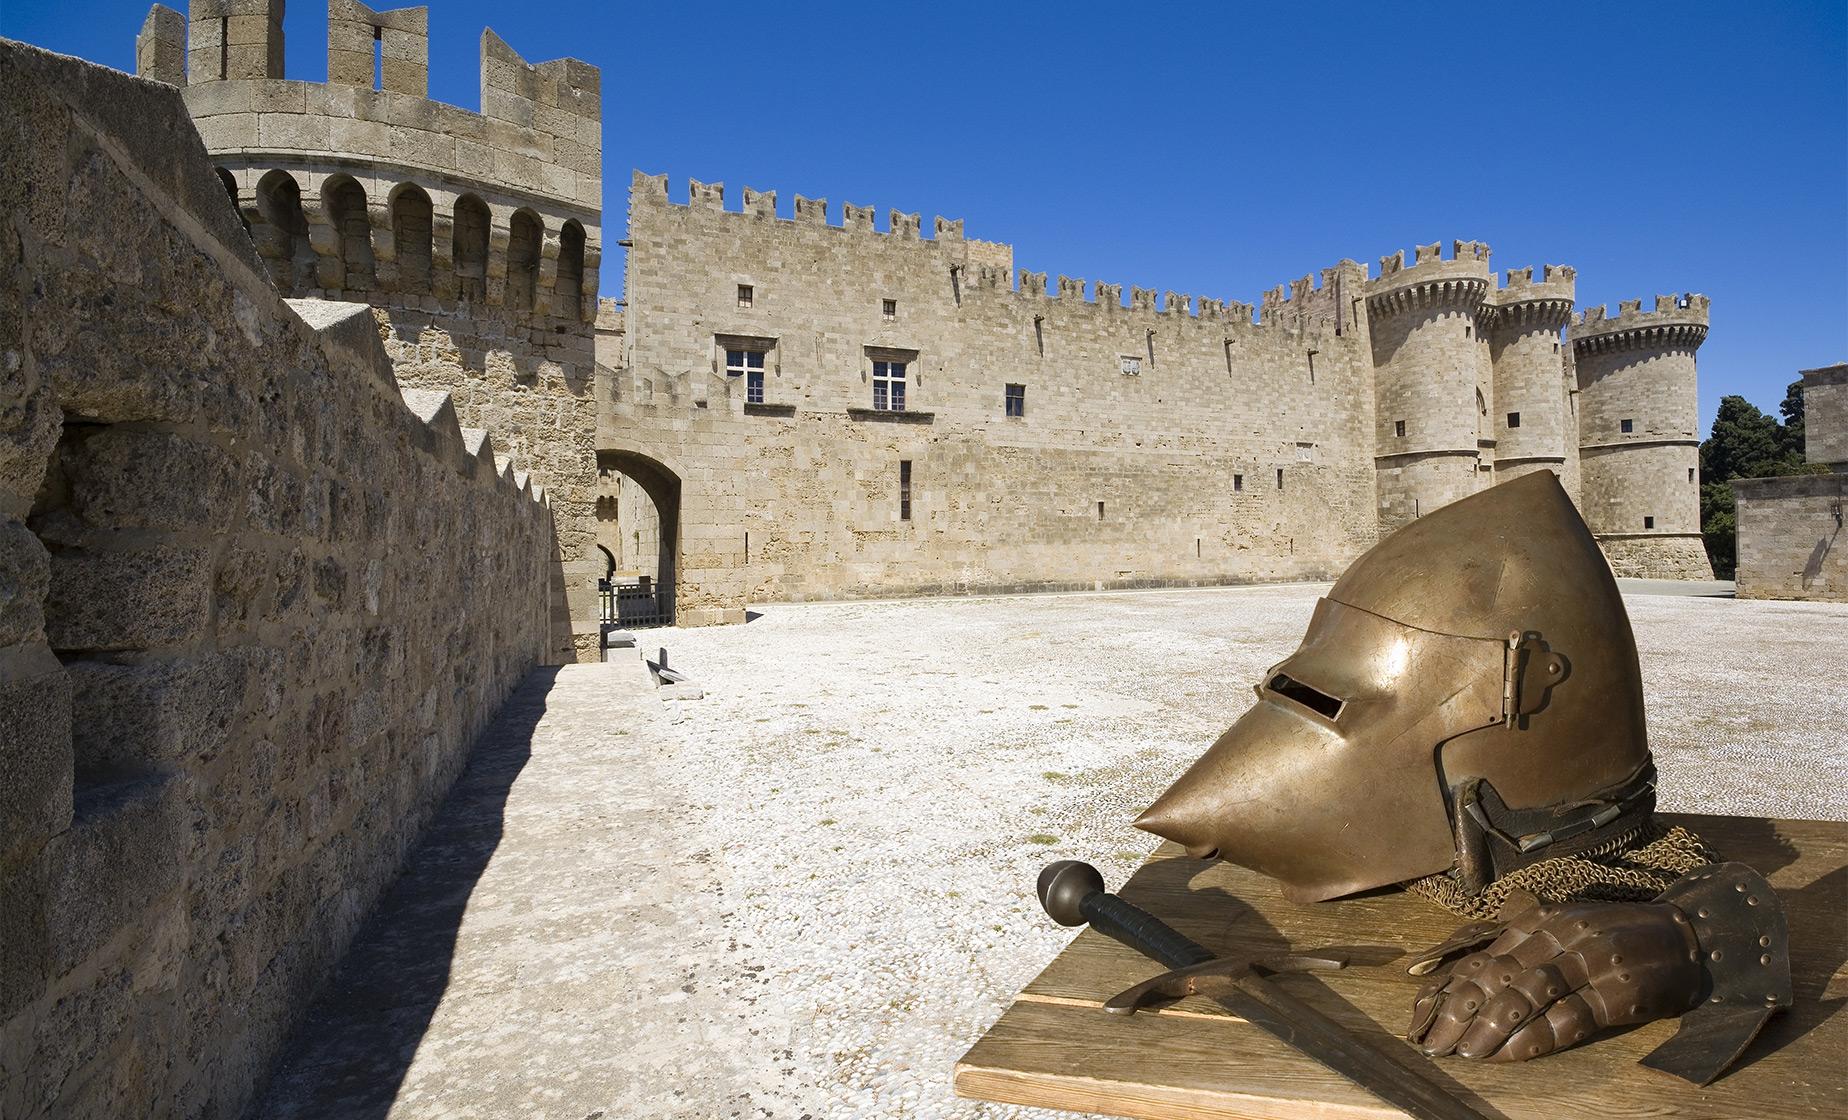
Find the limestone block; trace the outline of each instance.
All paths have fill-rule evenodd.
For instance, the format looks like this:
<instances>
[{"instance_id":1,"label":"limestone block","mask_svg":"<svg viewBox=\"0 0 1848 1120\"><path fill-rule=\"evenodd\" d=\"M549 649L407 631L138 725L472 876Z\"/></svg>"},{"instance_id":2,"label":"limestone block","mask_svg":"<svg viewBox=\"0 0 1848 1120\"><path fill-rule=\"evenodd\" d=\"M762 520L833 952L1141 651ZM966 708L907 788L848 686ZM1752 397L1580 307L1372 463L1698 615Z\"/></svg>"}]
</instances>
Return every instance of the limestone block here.
<instances>
[{"instance_id":1,"label":"limestone block","mask_svg":"<svg viewBox=\"0 0 1848 1120\"><path fill-rule=\"evenodd\" d=\"M59 651L151 649L192 640L205 630L211 582L211 558L207 548L156 545L119 551L66 550L52 557L50 588L46 603L46 632L51 647Z\"/></svg>"},{"instance_id":2,"label":"limestone block","mask_svg":"<svg viewBox=\"0 0 1848 1120\"><path fill-rule=\"evenodd\" d=\"M253 113L235 113L197 118L195 123L202 141L208 149L230 149L253 143L258 136L258 114Z\"/></svg>"},{"instance_id":3,"label":"limestone block","mask_svg":"<svg viewBox=\"0 0 1848 1120\"><path fill-rule=\"evenodd\" d=\"M276 113L260 115L258 125L258 141L266 147L288 150L313 151L327 151L330 145L329 118L305 114Z\"/></svg>"},{"instance_id":4,"label":"limestone block","mask_svg":"<svg viewBox=\"0 0 1848 1120\"><path fill-rule=\"evenodd\" d=\"M77 797L71 827L48 846L52 885L47 907L49 929L55 932L51 962L54 975L68 972L86 960L119 930L139 923L156 899L180 886L187 846L185 781L175 775L135 779L83 789Z\"/></svg>"},{"instance_id":5,"label":"limestone block","mask_svg":"<svg viewBox=\"0 0 1848 1120\"><path fill-rule=\"evenodd\" d=\"M82 772L135 772L176 763L191 765L210 762L227 744L232 729L244 719L248 656L241 650L128 665L89 660L74 660L67 665L73 695L71 748L76 767Z\"/></svg>"},{"instance_id":6,"label":"limestone block","mask_svg":"<svg viewBox=\"0 0 1848 1120\"><path fill-rule=\"evenodd\" d=\"M311 87L310 83L300 81L279 79L265 79L256 81L228 84L240 86L248 91L249 102L248 110L260 113L303 113L307 111L307 92Z\"/></svg>"},{"instance_id":7,"label":"limestone block","mask_svg":"<svg viewBox=\"0 0 1848 1120\"><path fill-rule=\"evenodd\" d=\"M43 639L43 604L49 587L50 573L49 557L40 539L18 520L0 515L0 649Z\"/></svg>"},{"instance_id":8,"label":"limestone block","mask_svg":"<svg viewBox=\"0 0 1848 1120\"><path fill-rule=\"evenodd\" d=\"M72 689L70 680L55 658L41 646L38 655L29 657L16 650L9 657L18 664L0 682L0 726L6 729L0 742L0 876L68 826L72 809Z\"/></svg>"},{"instance_id":9,"label":"limestone block","mask_svg":"<svg viewBox=\"0 0 1848 1120\"><path fill-rule=\"evenodd\" d=\"M0 1027L18 1011L40 997L50 981L50 937L46 923L47 888L41 859L34 859L13 868L0 863L0 941L7 949L0 955ZM6 1106L10 1096L24 1088L30 1075L26 1069L15 1067L16 1058L10 1046L0 1045L0 1106ZM13 1041L0 1034L0 1043Z\"/></svg>"},{"instance_id":10,"label":"limestone block","mask_svg":"<svg viewBox=\"0 0 1848 1120\"><path fill-rule=\"evenodd\" d=\"M130 528L223 531L238 506L239 474L235 460L222 448L173 433L113 426L85 439L66 454L65 468L70 482L72 507L93 526L115 529Z\"/></svg>"}]
</instances>

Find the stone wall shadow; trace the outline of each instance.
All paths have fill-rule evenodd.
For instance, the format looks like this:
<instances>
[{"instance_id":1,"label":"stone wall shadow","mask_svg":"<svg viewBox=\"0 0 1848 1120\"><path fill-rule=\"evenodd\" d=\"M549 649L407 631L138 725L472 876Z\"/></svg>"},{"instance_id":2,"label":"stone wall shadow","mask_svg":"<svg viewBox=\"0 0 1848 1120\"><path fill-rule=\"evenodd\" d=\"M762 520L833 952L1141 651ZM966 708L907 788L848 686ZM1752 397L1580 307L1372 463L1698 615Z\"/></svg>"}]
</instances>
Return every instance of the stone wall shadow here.
<instances>
[{"instance_id":1,"label":"stone wall shadow","mask_svg":"<svg viewBox=\"0 0 1848 1120\"><path fill-rule=\"evenodd\" d=\"M392 884L363 924L329 984L285 1044L269 1086L246 1116L253 1120L383 1120L391 1110L410 1065L450 983L461 920L480 877L501 842L506 803L511 787L531 756L532 738L560 669L539 666L521 681L471 750L470 759Z\"/></svg>"}]
</instances>

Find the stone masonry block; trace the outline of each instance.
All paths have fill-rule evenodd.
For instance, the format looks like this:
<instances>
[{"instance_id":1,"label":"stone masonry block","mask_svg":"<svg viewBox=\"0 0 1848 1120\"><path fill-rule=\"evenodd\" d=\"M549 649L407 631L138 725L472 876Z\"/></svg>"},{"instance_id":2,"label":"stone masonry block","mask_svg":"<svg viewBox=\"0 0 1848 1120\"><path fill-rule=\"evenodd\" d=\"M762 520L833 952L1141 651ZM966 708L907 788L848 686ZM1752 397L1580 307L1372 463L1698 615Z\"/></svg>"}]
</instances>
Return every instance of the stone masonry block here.
<instances>
[{"instance_id":1,"label":"stone masonry block","mask_svg":"<svg viewBox=\"0 0 1848 1120\"><path fill-rule=\"evenodd\" d=\"M325 151L329 146L329 118L299 114L277 113L259 115L258 132L259 142L265 146L291 150Z\"/></svg>"},{"instance_id":2,"label":"stone masonry block","mask_svg":"<svg viewBox=\"0 0 1848 1120\"><path fill-rule=\"evenodd\" d=\"M0 516L0 649L41 639L43 627L43 603L49 588L50 570L49 557L42 543L25 525L14 519Z\"/></svg>"},{"instance_id":3,"label":"stone masonry block","mask_svg":"<svg viewBox=\"0 0 1848 1120\"><path fill-rule=\"evenodd\" d=\"M50 589L46 604L46 631L50 646L59 651L151 649L193 640L204 632L211 582L211 555L204 547L157 546L119 551L70 550L53 556Z\"/></svg>"},{"instance_id":4,"label":"stone masonry block","mask_svg":"<svg viewBox=\"0 0 1848 1120\"><path fill-rule=\"evenodd\" d=\"M111 529L132 528L223 531L237 506L239 476L236 460L218 446L168 432L109 427L66 452L65 467L70 480L72 505L91 526Z\"/></svg>"},{"instance_id":5,"label":"stone masonry block","mask_svg":"<svg viewBox=\"0 0 1848 1120\"><path fill-rule=\"evenodd\" d=\"M73 661L67 665L73 691L72 750L74 768L85 774L145 772L153 767L178 763L195 764L210 761L225 747L232 726L243 716L247 678L246 659L236 652L223 652L125 666L90 660Z\"/></svg>"},{"instance_id":6,"label":"stone masonry block","mask_svg":"<svg viewBox=\"0 0 1848 1120\"><path fill-rule=\"evenodd\" d=\"M49 926L57 934L52 949L53 974L64 974L84 961L121 928L137 923L157 898L179 886L187 855L186 782L174 776L141 779L79 791L71 828L49 848L51 893L48 904Z\"/></svg>"},{"instance_id":7,"label":"stone masonry block","mask_svg":"<svg viewBox=\"0 0 1848 1120\"><path fill-rule=\"evenodd\" d=\"M6 729L0 740L0 875L15 867L69 825L72 808L72 689L69 679L54 657L41 649L42 656L28 661L15 653L14 658L33 667L19 675L0 680L0 728Z\"/></svg>"}]
</instances>

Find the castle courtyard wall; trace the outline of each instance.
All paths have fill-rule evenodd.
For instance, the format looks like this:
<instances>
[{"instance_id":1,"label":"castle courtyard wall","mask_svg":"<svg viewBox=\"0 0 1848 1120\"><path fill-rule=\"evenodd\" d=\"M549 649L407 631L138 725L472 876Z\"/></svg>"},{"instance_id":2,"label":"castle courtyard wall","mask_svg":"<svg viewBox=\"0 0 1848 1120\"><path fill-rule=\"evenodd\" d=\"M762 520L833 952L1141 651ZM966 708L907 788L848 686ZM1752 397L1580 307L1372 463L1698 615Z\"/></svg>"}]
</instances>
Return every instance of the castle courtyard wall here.
<instances>
[{"instance_id":1,"label":"castle courtyard wall","mask_svg":"<svg viewBox=\"0 0 1848 1120\"><path fill-rule=\"evenodd\" d=\"M1797 599L1848 602L1848 540L1844 540L1844 508L1848 506L1848 473L1733 480L1738 549L1735 578L1740 598Z\"/></svg>"},{"instance_id":2,"label":"castle courtyard wall","mask_svg":"<svg viewBox=\"0 0 1848 1120\"><path fill-rule=\"evenodd\" d=\"M746 602L995 590L1208 583L1330 577L1374 540L1371 389L1362 336L1253 324L1250 306L1134 288L1125 307L1120 287L1060 277L1050 293L1045 274L997 269L993 248L964 240L960 223L938 219L924 238L919 216L895 212L876 230L870 208L848 206L834 225L822 200L797 199L794 220L777 216L773 194L745 191L743 211L725 209L720 186L694 183L688 205L670 203L664 179L638 175L631 196L626 319L620 354L604 355L610 382L599 447L650 456L682 479L678 596L682 620L722 621ZM874 409L874 361L906 361L905 411ZM746 379L725 373L725 352L735 346L765 353L764 402L749 403ZM1024 386L1024 416L1006 416L1007 385ZM910 518L901 509L901 462L910 462Z\"/></svg>"},{"instance_id":3,"label":"castle courtyard wall","mask_svg":"<svg viewBox=\"0 0 1848 1120\"><path fill-rule=\"evenodd\" d=\"M546 647L548 598L560 577L550 511L480 431L463 431L446 395L398 388L366 306L283 301L273 288L173 88L0 41L0 143L15 156L0 186L0 223L8 243L0 318L0 774L0 1116L238 1116L264 1079L274 1053L460 768L473 737Z\"/></svg>"}]
</instances>

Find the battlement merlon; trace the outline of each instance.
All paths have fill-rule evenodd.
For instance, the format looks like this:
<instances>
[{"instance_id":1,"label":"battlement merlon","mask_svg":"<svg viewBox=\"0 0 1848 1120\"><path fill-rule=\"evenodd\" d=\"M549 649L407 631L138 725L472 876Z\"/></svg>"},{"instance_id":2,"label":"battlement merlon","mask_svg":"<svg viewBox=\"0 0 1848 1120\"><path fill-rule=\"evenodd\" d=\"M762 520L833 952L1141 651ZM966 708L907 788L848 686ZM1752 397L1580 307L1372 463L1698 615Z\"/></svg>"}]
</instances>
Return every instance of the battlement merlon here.
<instances>
[{"instance_id":1,"label":"battlement merlon","mask_svg":"<svg viewBox=\"0 0 1848 1120\"><path fill-rule=\"evenodd\" d=\"M428 7L413 7L378 12L357 0L328 0L328 84L371 88L374 84L374 48L378 47L378 88L419 97L428 96Z\"/></svg>"},{"instance_id":2,"label":"battlement merlon","mask_svg":"<svg viewBox=\"0 0 1848 1120\"><path fill-rule=\"evenodd\" d=\"M187 84L284 77L283 0L190 0L188 8Z\"/></svg>"},{"instance_id":3,"label":"battlement merlon","mask_svg":"<svg viewBox=\"0 0 1848 1120\"><path fill-rule=\"evenodd\" d=\"M1610 316L1605 305L1590 307L1572 317L1567 334L1577 353L1619 349L1695 349L1703 342L1708 330L1710 305L1709 297L1696 293L1656 295L1653 310L1644 311L1640 299L1620 301L1618 315Z\"/></svg>"},{"instance_id":4,"label":"battlement merlon","mask_svg":"<svg viewBox=\"0 0 1848 1120\"><path fill-rule=\"evenodd\" d=\"M1525 332L1535 330L1557 331L1570 321L1575 299L1575 270L1569 266L1547 265L1542 268L1542 279L1535 281L1533 267L1507 270L1505 285L1491 290L1487 295L1484 311L1489 317L1488 321L1496 330Z\"/></svg>"},{"instance_id":5,"label":"battlement merlon","mask_svg":"<svg viewBox=\"0 0 1848 1120\"><path fill-rule=\"evenodd\" d=\"M481 102L483 115L541 131L562 139L572 137L601 154L601 78L598 66L570 57L531 64L489 28L484 29L481 40ZM596 125L593 130L583 127L587 123Z\"/></svg>"},{"instance_id":6,"label":"battlement merlon","mask_svg":"<svg viewBox=\"0 0 1848 1120\"><path fill-rule=\"evenodd\" d=\"M1481 303L1493 286L1489 246L1484 242L1454 240L1450 258L1443 257L1439 242L1415 246L1413 263L1407 265L1404 250L1380 258L1380 276L1366 282L1365 292L1371 311L1389 313L1401 305L1436 303L1473 307Z\"/></svg>"},{"instance_id":7,"label":"battlement merlon","mask_svg":"<svg viewBox=\"0 0 1848 1120\"><path fill-rule=\"evenodd\" d=\"M144 22L136 40L136 72L138 76L174 86L183 86L186 81L186 18L176 10L161 4L154 4Z\"/></svg>"}]
</instances>

